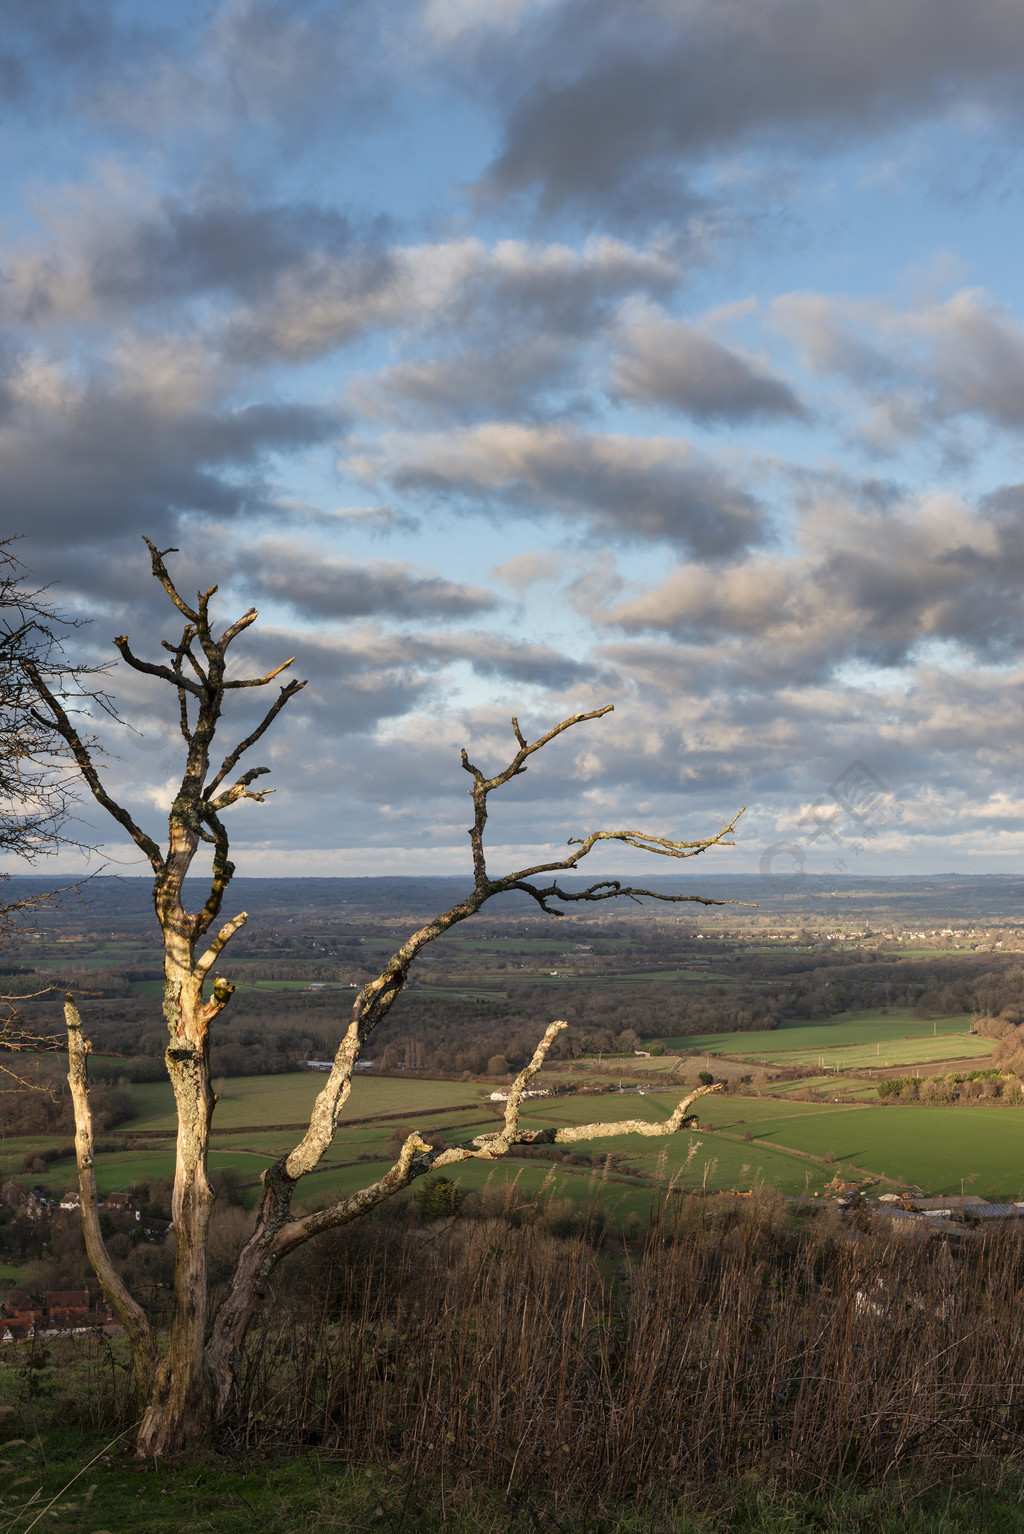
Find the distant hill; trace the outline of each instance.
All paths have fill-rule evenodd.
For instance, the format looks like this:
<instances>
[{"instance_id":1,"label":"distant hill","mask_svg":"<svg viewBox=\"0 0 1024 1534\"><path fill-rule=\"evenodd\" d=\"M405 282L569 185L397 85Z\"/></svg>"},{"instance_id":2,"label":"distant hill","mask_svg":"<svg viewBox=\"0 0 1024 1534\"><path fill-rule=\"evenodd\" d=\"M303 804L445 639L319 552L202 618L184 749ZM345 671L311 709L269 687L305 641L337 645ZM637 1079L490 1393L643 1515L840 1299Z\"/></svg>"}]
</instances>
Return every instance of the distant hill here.
<instances>
[{"instance_id":1,"label":"distant hill","mask_svg":"<svg viewBox=\"0 0 1024 1534\"><path fill-rule=\"evenodd\" d=\"M976 923L1024 921L1024 877L999 875L963 876L950 874L915 877L806 877L795 885L754 875L714 875L688 871L672 878L638 870L621 880L666 893L697 893L718 899L751 902L764 914L784 914L788 919L833 917L837 923L870 922L874 927L894 921L911 924L944 921ZM470 890L467 877L392 876L353 878L236 878L232 883L225 911L247 910L251 915L316 912L353 917L426 916L454 904ZM65 896L64 914L47 914L46 924L152 920L151 881L143 877L99 876L82 885L80 896ZM639 907L628 900L568 908L588 917L614 913L617 919L669 909L651 902ZM3 887L4 900L16 900L61 882L53 877L13 875ZM486 911L488 915L538 913L529 897L515 892L496 899ZM729 914L696 907L679 907L710 923ZM569 890L583 889L590 881L577 877L560 881ZM198 896L203 882L189 881Z\"/></svg>"}]
</instances>

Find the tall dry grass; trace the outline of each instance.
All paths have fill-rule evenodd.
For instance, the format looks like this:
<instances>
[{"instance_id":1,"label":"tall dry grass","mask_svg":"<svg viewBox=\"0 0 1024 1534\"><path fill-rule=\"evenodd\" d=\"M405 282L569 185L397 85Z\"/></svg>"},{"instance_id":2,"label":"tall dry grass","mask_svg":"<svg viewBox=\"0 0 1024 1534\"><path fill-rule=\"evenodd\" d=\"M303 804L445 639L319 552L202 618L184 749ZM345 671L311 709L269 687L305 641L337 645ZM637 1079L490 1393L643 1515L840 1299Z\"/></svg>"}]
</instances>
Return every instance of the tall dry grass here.
<instances>
[{"instance_id":1,"label":"tall dry grass","mask_svg":"<svg viewBox=\"0 0 1024 1534\"><path fill-rule=\"evenodd\" d=\"M791 1210L767 1196L749 1205L722 1199L676 1199L633 1250L587 1234L553 1235L546 1212L515 1210L425 1227L386 1218L349 1229L285 1268L265 1325L246 1358L234 1437L249 1448L307 1444L361 1461L456 1479L469 1473L504 1488L539 1486L576 1503L667 1491L674 1486L709 1492L720 1480L755 1474L781 1486L809 1488L853 1478L875 1482L910 1471L948 1477L990 1461L1024 1464L1024 1245L1010 1232L941 1240L908 1238L881 1224L850 1230L829 1212L794 1231Z\"/></svg>"}]
</instances>

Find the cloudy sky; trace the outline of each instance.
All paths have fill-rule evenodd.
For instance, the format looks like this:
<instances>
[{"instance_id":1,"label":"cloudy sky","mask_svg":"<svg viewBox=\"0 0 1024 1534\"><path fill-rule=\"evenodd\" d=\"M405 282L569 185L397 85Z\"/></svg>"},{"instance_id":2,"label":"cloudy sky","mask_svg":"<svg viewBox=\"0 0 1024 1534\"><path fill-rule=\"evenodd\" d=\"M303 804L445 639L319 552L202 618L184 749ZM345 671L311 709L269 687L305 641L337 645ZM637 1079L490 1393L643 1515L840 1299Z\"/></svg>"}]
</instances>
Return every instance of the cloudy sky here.
<instances>
[{"instance_id":1,"label":"cloudy sky","mask_svg":"<svg viewBox=\"0 0 1024 1534\"><path fill-rule=\"evenodd\" d=\"M1 1L0 460L7 533L67 610L92 620L77 642L98 656L121 631L149 655L176 625L153 591L142 534L168 548L186 589L219 581L223 615L260 607L246 657L260 668L291 656L308 684L263 750L277 796L231 811L241 873L455 873L468 865L462 744L488 769L508 761L513 712L532 735L571 712L614 702L615 713L559 742L494 807L495 868L601 827L694 838L746 805L737 846L685 867L688 882L703 872L1008 872L1024 864L1021 590L1024 583L1024 269L1021 264L1024 7L1010 0L370 0L182 0L171 8L114 0ZM111 779L154 830L181 755L168 702L119 669L111 681L136 732L109 731ZM138 864L97 820L91 833L126 872ZM639 867L638 854L608 855L595 871Z\"/></svg>"}]
</instances>

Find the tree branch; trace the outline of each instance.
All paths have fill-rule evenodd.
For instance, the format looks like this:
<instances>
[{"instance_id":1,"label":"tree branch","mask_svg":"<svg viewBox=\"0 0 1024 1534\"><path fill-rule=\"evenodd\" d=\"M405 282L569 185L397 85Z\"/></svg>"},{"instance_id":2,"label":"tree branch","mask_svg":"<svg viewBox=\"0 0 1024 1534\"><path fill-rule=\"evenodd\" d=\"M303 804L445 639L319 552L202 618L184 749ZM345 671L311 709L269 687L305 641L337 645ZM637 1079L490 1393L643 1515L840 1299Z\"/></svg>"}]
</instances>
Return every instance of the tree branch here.
<instances>
[{"instance_id":1,"label":"tree branch","mask_svg":"<svg viewBox=\"0 0 1024 1534\"><path fill-rule=\"evenodd\" d=\"M184 689L199 698L203 698L203 688L197 683L184 677L180 667L174 668L145 661L138 657L132 652L126 636L118 636L112 641L124 660L135 670L168 682L180 690Z\"/></svg>"},{"instance_id":2,"label":"tree branch","mask_svg":"<svg viewBox=\"0 0 1024 1534\"><path fill-rule=\"evenodd\" d=\"M278 697L261 722L224 760L218 772L204 791L204 798L209 800L221 783L233 769L240 757L260 739L281 710L294 695L305 688L307 682L294 679L281 689ZM289 661L270 674L266 680L270 680L293 661Z\"/></svg>"},{"instance_id":3,"label":"tree branch","mask_svg":"<svg viewBox=\"0 0 1024 1534\"><path fill-rule=\"evenodd\" d=\"M76 1128L75 1141L81 1215L86 1250L93 1268L128 1337L139 1388L143 1398L148 1396L157 1359L156 1347L146 1315L129 1291L114 1266L106 1247L100 1226L99 1203L94 1166L92 1121L88 1093L87 1058L92 1046L84 1034L81 1017L73 997L67 993L64 1005L68 1042L69 1068L68 1081L71 1092Z\"/></svg>"},{"instance_id":4,"label":"tree branch","mask_svg":"<svg viewBox=\"0 0 1024 1534\"><path fill-rule=\"evenodd\" d=\"M163 587L170 599L187 620L198 626L199 622L199 614L191 609L180 596L167 570L164 560L166 554L179 552L175 547L160 552L150 539L143 535L150 552L153 574Z\"/></svg>"},{"instance_id":5,"label":"tree branch","mask_svg":"<svg viewBox=\"0 0 1024 1534\"><path fill-rule=\"evenodd\" d=\"M265 686L294 662L294 656L268 673L261 677L246 679L235 679L225 680L224 685L225 689L234 689ZM257 616L254 611L253 617Z\"/></svg>"},{"instance_id":6,"label":"tree branch","mask_svg":"<svg viewBox=\"0 0 1024 1534\"><path fill-rule=\"evenodd\" d=\"M503 881L502 889L516 889L532 897L546 914L557 917L563 916L565 912L548 905L547 901L555 898L567 902L597 902L609 899L628 898L638 903L643 897L667 903L699 903L705 906L720 906L731 904L754 908L757 904L736 899L722 899L695 895L662 893L645 888L622 885L617 879L598 882L582 891L572 892L563 890L555 883L542 891L527 883L515 882L505 885Z\"/></svg>"},{"instance_id":7,"label":"tree branch","mask_svg":"<svg viewBox=\"0 0 1024 1534\"><path fill-rule=\"evenodd\" d=\"M37 691L53 715L52 724L70 748L80 772L97 802L120 823L148 858L158 876L164 869L164 859L158 844L137 826L130 814L109 795L102 783L87 747L58 699L50 690L32 660L25 660L23 664ZM32 709L32 717L45 726L51 723Z\"/></svg>"},{"instance_id":8,"label":"tree branch","mask_svg":"<svg viewBox=\"0 0 1024 1534\"><path fill-rule=\"evenodd\" d=\"M207 804L208 811L218 813L241 799L249 799L260 803L264 802L267 795L276 791L272 789L251 792L248 785L260 776L268 774L271 769L264 767L257 767L248 770L233 785Z\"/></svg>"},{"instance_id":9,"label":"tree branch","mask_svg":"<svg viewBox=\"0 0 1024 1534\"><path fill-rule=\"evenodd\" d=\"M538 1073L557 1034L569 1025L564 1020L550 1023L530 1062L517 1075L510 1090L502 1131L478 1136L464 1145L435 1151L414 1131L405 1141L397 1162L382 1178L328 1208L282 1224L272 1240L276 1260L319 1232L352 1222L425 1174L469 1160L497 1160L517 1144L538 1145L564 1143L629 1134L651 1137L669 1136L684 1128L696 1128L697 1120L688 1114L692 1103L702 1096L722 1091L721 1085L700 1086L682 1098L668 1118L660 1123L642 1119L599 1122L571 1127L524 1131L519 1128L521 1100L530 1080Z\"/></svg>"},{"instance_id":10,"label":"tree branch","mask_svg":"<svg viewBox=\"0 0 1024 1534\"><path fill-rule=\"evenodd\" d=\"M201 957L195 962L195 973L203 980L231 938L247 921L247 912L240 912L224 924Z\"/></svg>"},{"instance_id":11,"label":"tree branch","mask_svg":"<svg viewBox=\"0 0 1024 1534\"><path fill-rule=\"evenodd\" d=\"M736 900L719 900L701 896L664 894L640 887L626 886L617 880L602 880L580 892L561 891L556 882L546 889L539 890L524 881L543 873L571 871L602 841L618 841L655 854L678 858L694 857L716 845L729 846L736 844L725 840L732 832L738 819L745 811L745 806L714 836L688 842L677 842L636 831L595 832L584 838L570 838L568 844L580 848L564 860L555 860L515 872L493 882L493 893L499 893L515 888L531 896L548 915L564 914L546 903L555 897L564 901L595 901L618 898L629 898L636 901L644 897L671 903L697 902L705 905L750 904Z\"/></svg>"}]
</instances>

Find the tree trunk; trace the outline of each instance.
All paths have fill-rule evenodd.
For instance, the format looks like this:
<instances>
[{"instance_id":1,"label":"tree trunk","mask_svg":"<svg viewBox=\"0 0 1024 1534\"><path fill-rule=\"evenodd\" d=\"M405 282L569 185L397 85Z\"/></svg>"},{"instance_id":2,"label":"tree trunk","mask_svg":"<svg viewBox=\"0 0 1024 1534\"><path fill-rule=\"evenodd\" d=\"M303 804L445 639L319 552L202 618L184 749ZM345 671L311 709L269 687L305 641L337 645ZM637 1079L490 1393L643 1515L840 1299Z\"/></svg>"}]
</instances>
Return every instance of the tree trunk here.
<instances>
[{"instance_id":1,"label":"tree trunk","mask_svg":"<svg viewBox=\"0 0 1024 1534\"><path fill-rule=\"evenodd\" d=\"M208 1050L172 1043L165 1056L175 1093L178 1118L176 1169L172 1208L176 1244L173 1297L168 1349L157 1370L152 1395L136 1441L139 1455L175 1454L197 1442L208 1441L212 1422L212 1396L204 1353L208 1301L207 1270L208 1230L214 1195L207 1178L207 1153L210 1125L215 1098L210 1080Z\"/></svg>"}]
</instances>

